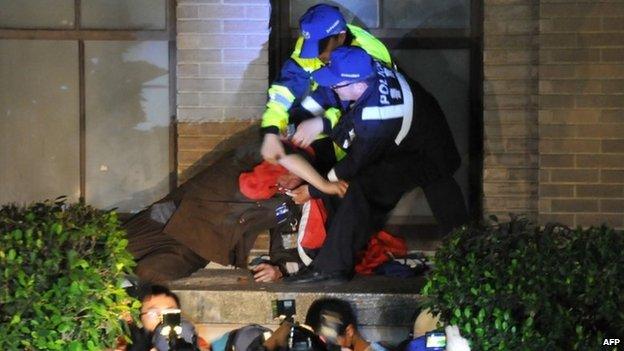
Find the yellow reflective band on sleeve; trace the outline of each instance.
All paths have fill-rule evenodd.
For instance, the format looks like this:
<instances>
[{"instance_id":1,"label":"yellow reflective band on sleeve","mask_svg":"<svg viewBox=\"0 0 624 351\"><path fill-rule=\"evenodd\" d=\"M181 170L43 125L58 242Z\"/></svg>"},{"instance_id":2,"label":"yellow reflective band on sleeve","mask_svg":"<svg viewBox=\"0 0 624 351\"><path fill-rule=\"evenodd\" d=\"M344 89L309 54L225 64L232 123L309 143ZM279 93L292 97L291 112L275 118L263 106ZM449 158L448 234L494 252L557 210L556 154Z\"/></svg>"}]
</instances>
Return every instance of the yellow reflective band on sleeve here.
<instances>
[{"instance_id":1,"label":"yellow reflective band on sleeve","mask_svg":"<svg viewBox=\"0 0 624 351\"><path fill-rule=\"evenodd\" d=\"M266 106L268 107L263 114L262 118L261 127L267 127L274 126L278 128L280 132L285 132L287 128L288 120L289 116L287 110L284 109L282 105L273 101L269 101Z\"/></svg>"},{"instance_id":2,"label":"yellow reflective band on sleeve","mask_svg":"<svg viewBox=\"0 0 624 351\"><path fill-rule=\"evenodd\" d=\"M334 142L333 144L335 156L337 161L339 161L343 159L347 154L347 153Z\"/></svg>"},{"instance_id":3,"label":"yellow reflective band on sleeve","mask_svg":"<svg viewBox=\"0 0 624 351\"><path fill-rule=\"evenodd\" d=\"M284 86L273 84L268 91L270 101L277 103L283 106L286 111L289 110L292 104L295 100L295 97L289 89Z\"/></svg>"},{"instance_id":4,"label":"yellow reflective band on sleeve","mask_svg":"<svg viewBox=\"0 0 624 351\"><path fill-rule=\"evenodd\" d=\"M355 38L352 45L361 47L374 58L379 61L383 62L388 68L393 68L393 65L390 53L384 44L367 31L357 26L348 24L347 26Z\"/></svg>"},{"instance_id":5,"label":"yellow reflective band on sleeve","mask_svg":"<svg viewBox=\"0 0 624 351\"><path fill-rule=\"evenodd\" d=\"M325 111L324 117L330 120L332 129L334 127L335 127L339 120L341 115L341 111L339 109L332 107Z\"/></svg>"}]
</instances>

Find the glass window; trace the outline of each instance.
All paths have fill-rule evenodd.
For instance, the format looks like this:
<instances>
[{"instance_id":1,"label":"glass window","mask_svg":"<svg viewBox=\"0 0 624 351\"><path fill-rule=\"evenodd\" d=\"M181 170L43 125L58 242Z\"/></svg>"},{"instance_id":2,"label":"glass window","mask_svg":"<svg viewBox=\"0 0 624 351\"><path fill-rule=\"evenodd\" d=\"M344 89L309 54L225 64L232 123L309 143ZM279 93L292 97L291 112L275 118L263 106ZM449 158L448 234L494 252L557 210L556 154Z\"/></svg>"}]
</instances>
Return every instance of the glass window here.
<instances>
[{"instance_id":1,"label":"glass window","mask_svg":"<svg viewBox=\"0 0 624 351\"><path fill-rule=\"evenodd\" d=\"M418 82L428 91L435 96L444 112L454 137L455 142L462 158L462 164L454 176L462 189L465 198L468 198L469 174L469 137L468 133L470 121L469 87L470 53L468 49L459 49L455 50L393 50L392 53L400 67L412 78ZM430 216L431 212L423 193L419 188L404 197L393 213L396 216Z\"/></svg>"},{"instance_id":2,"label":"glass window","mask_svg":"<svg viewBox=\"0 0 624 351\"><path fill-rule=\"evenodd\" d=\"M385 28L469 28L470 24L470 0L383 0L383 22Z\"/></svg>"},{"instance_id":3,"label":"glass window","mask_svg":"<svg viewBox=\"0 0 624 351\"><path fill-rule=\"evenodd\" d=\"M169 190L169 98L168 43L164 41L134 42L102 41L87 41L85 45L86 103L86 202L100 208L118 207L121 212L136 210L164 196Z\"/></svg>"},{"instance_id":4,"label":"glass window","mask_svg":"<svg viewBox=\"0 0 624 351\"><path fill-rule=\"evenodd\" d=\"M0 0L0 28L48 28L53 29L74 28L74 0Z\"/></svg>"},{"instance_id":5,"label":"glass window","mask_svg":"<svg viewBox=\"0 0 624 351\"><path fill-rule=\"evenodd\" d=\"M86 28L109 29L140 29L149 30L166 28L166 0L82 0L81 5L82 16L81 21L82 27Z\"/></svg>"},{"instance_id":6,"label":"glass window","mask_svg":"<svg viewBox=\"0 0 624 351\"><path fill-rule=\"evenodd\" d=\"M0 204L11 202L28 203L65 195L72 201L77 201L80 195L79 140L78 46L76 41L4 40L0 40L0 114Z\"/></svg>"},{"instance_id":7,"label":"glass window","mask_svg":"<svg viewBox=\"0 0 624 351\"><path fill-rule=\"evenodd\" d=\"M301 15L311 6L321 3L328 3L340 7L343 14L348 23L352 23L358 25L362 25L368 28L375 28L379 26L379 1L375 0L364 1L358 0L337 0L329 2L318 0L292 0L290 3L290 28L298 28L298 22Z\"/></svg>"}]
</instances>

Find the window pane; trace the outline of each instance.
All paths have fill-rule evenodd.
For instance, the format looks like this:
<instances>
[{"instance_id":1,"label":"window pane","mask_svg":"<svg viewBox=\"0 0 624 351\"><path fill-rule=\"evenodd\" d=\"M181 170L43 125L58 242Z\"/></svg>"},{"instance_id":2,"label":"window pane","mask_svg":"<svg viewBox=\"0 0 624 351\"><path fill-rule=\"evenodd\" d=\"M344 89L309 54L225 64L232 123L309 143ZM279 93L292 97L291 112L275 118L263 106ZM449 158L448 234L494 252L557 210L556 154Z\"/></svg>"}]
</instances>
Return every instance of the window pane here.
<instances>
[{"instance_id":1,"label":"window pane","mask_svg":"<svg viewBox=\"0 0 624 351\"><path fill-rule=\"evenodd\" d=\"M27 203L65 195L75 202L80 194L79 175L78 58L77 42L67 41L0 40L0 113L0 203L14 202Z\"/></svg>"},{"instance_id":2,"label":"window pane","mask_svg":"<svg viewBox=\"0 0 624 351\"><path fill-rule=\"evenodd\" d=\"M444 112L453 134L454 138L462 159L462 163L455 176L466 198L468 194L469 130L470 118L469 91L469 50L394 50L392 53L400 67L411 77L420 83L427 90L435 96ZM394 216L428 216L432 214L421 190L417 189L402 199L394 212Z\"/></svg>"},{"instance_id":3,"label":"window pane","mask_svg":"<svg viewBox=\"0 0 624 351\"><path fill-rule=\"evenodd\" d=\"M74 24L74 0L0 0L0 27L5 28L73 28Z\"/></svg>"},{"instance_id":4,"label":"window pane","mask_svg":"<svg viewBox=\"0 0 624 351\"><path fill-rule=\"evenodd\" d=\"M82 15L81 22L83 28L118 29L144 29L149 30L162 29L166 29L166 0L84 0L81 2L82 10Z\"/></svg>"},{"instance_id":5,"label":"window pane","mask_svg":"<svg viewBox=\"0 0 624 351\"><path fill-rule=\"evenodd\" d=\"M379 26L379 5L378 0L360 1L362 0L336 0L331 2L331 4L340 7L343 14L348 23L351 23L369 28L375 28ZM317 0L290 0L290 28L298 28L299 19L309 7L321 3L327 3L327 1Z\"/></svg>"},{"instance_id":6,"label":"window pane","mask_svg":"<svg viewBox=\"0 0 624 351\"><path fill-rule=\"evenodd\" d=\"M383 28L468 28L470 25L470 0L383 0Z\"/></svg>"},{"instance_id":7,"label":"window pane","mask_svg":"<svg viewBox=\"0 0 624 351\"><path fill-rule=\"evenodd\" d=\"M169 159L169 124L168 43L159 41L137 42L93 41L85 43L86 102L86 199L88 203L100 208L118 207L123 212L138 210L165 195L168 191Z\"/></svg>"}]
</instances>

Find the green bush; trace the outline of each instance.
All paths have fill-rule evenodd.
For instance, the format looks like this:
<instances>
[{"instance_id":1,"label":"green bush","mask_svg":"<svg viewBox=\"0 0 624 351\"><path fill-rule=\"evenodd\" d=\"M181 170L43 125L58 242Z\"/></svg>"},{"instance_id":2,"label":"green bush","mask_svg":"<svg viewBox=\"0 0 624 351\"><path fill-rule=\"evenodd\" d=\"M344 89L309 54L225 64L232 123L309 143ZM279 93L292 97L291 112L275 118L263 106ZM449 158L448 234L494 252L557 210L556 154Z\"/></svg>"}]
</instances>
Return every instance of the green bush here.
<instances>
[{"instance_id":1,"label":"green bush","mask_svg":"<svg viewBox=\"0 0 624 351\"><path fill-rule=\"evenodd\" d=\"M130 298L120 286L121 281L133 264L131 255L125 250L127 241L114 212L103 212L80 204L66 205L62 198L54 202L48 201L25 208L10 205L0 208L0 350L99 350L114 347L116 338L125 334L118 317L137 307L138 302Z\"/></svg>"},{"instance_id":2,"label":"green bush","mask_svg":"<svg viewBox=\"0 0 624 351\"><path fill-rule=\"evenodd\" d=\"M603 350L603 338L621 338L624 334L624 233L610 229L605 226L571 230L565 226L554 224L541 228L522 218L513 218L509 223L499 224L494 217L494 222L486 225L466 226L455 231L436 253L434 269L422 292L425 297L424 305L440 316L442 321L459 326L461 331L472 343L473 350Z\"/></svg>"}]
</instances>

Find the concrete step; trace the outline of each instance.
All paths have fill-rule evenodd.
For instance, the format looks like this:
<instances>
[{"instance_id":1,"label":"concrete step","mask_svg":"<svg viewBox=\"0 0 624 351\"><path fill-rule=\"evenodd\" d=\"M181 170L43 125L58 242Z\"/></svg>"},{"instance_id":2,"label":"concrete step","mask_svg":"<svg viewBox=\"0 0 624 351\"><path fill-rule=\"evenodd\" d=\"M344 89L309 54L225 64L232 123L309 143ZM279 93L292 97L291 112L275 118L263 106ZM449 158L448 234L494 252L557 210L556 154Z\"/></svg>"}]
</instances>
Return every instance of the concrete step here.
<instances>
[{"instance_id":1,"label":"concrete step","mask_svg":"<svg viewBox=\"0 0 624 351\"><path fill-rule=\"evenodd\" d=\"M187 278L171 282L170 287L179 297L186 317L196 325L201 336L208 340L214 340L225 332L254 322L273 328L277 327L278 321L273 318L272 309L272 301L278 299L295 299L297 313L296 320L303 322L308 308L313 301L322 297L334 297L350 301L356 309L359 325L368 340L381 340L397 343L405 339L411 329L414 316L419 309L418 304L421 298L419 292L424 282L424 277L403 279L375 276L368 277L356 276L352 281L339 285L296 285L284 283L255 283L248 272L238 269L220 270L215 269L200 271Z\"/></svg>"}]
</instances>

